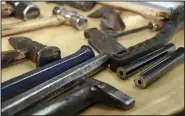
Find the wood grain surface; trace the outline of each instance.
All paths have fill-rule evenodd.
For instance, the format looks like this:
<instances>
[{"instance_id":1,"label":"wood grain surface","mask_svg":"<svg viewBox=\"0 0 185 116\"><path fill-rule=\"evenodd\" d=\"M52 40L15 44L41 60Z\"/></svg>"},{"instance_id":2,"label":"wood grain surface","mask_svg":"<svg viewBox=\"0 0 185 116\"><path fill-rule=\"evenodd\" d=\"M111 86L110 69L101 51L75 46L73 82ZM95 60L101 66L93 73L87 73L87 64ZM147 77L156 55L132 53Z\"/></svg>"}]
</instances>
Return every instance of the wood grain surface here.
<instances>
[{"instance_id":1,"label":"wood grain surface","mask_svg":"<svg viewBox=\"0 0 185 116\"><path fill-rule=\"evenodd\" d=\"M107 115L116 114L124 115L142 114L173 114L184 109L184 63L182 63L166 74L160 79L154 83L146 89L139 89L135 87L134 82L134 78L137 74L133 75L133 76L126 80L122 80L114 73L108 68L91 77L103 81L111 85L133 97L136 101L135 105L132 109L125 111L100 104L96 104L82 112L82 114L102 115L109 114ZM70 26L61 25L59 26L51 27L32 31L14 35L10 36L2 37L2 51L12 50L13 48L9 45L8 40L9 37L18 36L25 36L42 43L47 45L56 46L61 49L61 56L64 57L73 53L79 49L83 45L89 45L83 34L83 31L79 31ZM35 64L28 60L27 60L18 64L2 69L2 80L3 82L7 80L30 71L36 68ZM150 38L154 36L158 32L151 32L150 30L146 30L141 32L129 35L124 37L120 37L117 41L121 43L123 46L128 47ZM123 11L121 15L126 25L126 30L132 29L138 27L148 24L148 20L137 14L131 13L132 12ZM55 6L55 4L48 4L44 2L34 2L34 4L38 5L41 11L41 17L48 16L52 16L52 10ZM174 43L177 47L184 46L184 30L175 35L170 42ZM88 18L88 28L95 27L99 27L100 19L96 19ZM6 18L2 19L2 24L8 24L16 22L21 22L22 20L17 19L13 18ZM101 5L96 5L96 7L92 10L88 12L84 12L67 6L65 6L66 8L76 10L77 12L86 16L90 13L101 7ZM93 49L96 55L99 54Z\"/></svg>"}]
</instances>

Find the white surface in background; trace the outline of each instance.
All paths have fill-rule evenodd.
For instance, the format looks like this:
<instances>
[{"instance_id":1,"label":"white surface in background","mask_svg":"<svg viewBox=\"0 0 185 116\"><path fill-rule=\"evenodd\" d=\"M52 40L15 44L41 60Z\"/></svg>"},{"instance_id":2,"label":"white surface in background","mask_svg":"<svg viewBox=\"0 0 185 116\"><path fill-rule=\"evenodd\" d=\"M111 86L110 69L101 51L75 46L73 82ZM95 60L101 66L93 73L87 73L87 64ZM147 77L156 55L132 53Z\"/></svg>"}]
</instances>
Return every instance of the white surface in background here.
<instances>
[{"instance_id":1,"label":"white surface in background","mask_svg":"<svg viewBox=\"0 0 185 116\"><path fill-rule=\"evenodd\" d=\"M134 3L146 6L154 8L167 12L169 12L169 8L173 8L181 4L183 4L183 2L132 2Z\"/></svg>"}]
</instances>

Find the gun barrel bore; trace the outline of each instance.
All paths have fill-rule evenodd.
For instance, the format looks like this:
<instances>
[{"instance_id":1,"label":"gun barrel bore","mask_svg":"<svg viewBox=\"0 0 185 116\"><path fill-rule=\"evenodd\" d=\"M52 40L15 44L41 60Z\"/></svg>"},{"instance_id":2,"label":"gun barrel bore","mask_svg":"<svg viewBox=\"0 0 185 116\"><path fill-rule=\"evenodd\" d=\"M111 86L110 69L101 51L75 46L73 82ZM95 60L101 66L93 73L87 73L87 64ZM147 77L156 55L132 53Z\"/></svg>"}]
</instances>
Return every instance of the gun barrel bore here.
<instances>
[{"instance_id":1,"label":"gun barrel bore","mask_svg":"<svg viewBox=\"0 0 185 116\"><path fill-rule=\"evenodd\" d=\"M147 66L158 59L159 59L170 53L174 52L176 49L175 45L171 43L172 44L169 44L163 47L158 49L158 50L152 52L138 59L137 59L126 65L121 67L118 67L117 72L118 76L122 79L125 79L139 71Z\"/></svg>"},{"instance_id":2,"label":"gun barrel bore","mask_svg":"<svg viewBox=\"0 0 185 116\"><path fill-rule=\"evenodd\" d=\"M162 60L152 66L143 72L134 79L135 85L140 88L145 88L151 84L156 80L158 79L167 72L179 63L184 60L184 51L185 49L181 47L182 48L178 48L174 53Z\"/></svg>"}]
</instances>

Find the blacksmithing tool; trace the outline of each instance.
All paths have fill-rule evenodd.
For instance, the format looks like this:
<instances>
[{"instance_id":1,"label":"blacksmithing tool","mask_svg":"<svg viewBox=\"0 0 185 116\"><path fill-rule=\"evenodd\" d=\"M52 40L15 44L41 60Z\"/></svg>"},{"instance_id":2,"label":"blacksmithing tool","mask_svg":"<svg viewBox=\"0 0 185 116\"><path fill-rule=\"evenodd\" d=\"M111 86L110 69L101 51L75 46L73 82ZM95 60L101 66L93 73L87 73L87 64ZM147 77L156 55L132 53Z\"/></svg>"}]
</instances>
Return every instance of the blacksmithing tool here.
<instances>
[{"instance_id":1,"label":"blacksmithing tool","mask_svg":"<svg viewBox=\"0 0 185 116\"><path fill-rule=\"evenodd\" d=\"M7 4L3 3L1 3L1 9L2 17L7 17L11 15L14 11L14 7L13 9L12 5Z\"/></svg>"},{"instance_id":2,"label":"blacksmithing tool","mask_svg":"<svg viewBox=\"0 0 185 116\"><path fill-rule=\"evenodd\" d=\"M183 29L184 27L184 5L180 6L179 6L171 11L170 20L166 22L166 23L162 29L161 28L160 32L150 39L143 42L137 44L128 48L127 51L128 52L123 51L119 53L117 53L111 56L110 64L110 68L112 71L116 71L118 67L124 66L125 65L136 59L145 55L153 51L154 51L159 48L162 47L168 43L174 35L177 32Z\"/></svg>"},{"instance_id":3,"label":"blacksmithing tool","mask_svg":"<svg viewBox=\"0 0 185 116\"><path fill-rule=\"evenodd\" d=\"M165 22L163 21L158 20L154 20L152 21L151 21L147 24L149 25L147 25L133 29L127 31L119 32L112 31L108 30L104 30L106 33L114 38L116 38L130 34L142 31L142 30L149 29L152 31L158 31L159 30L164 26Z\"/></svg>"},{"instance_id":4,"label":"blacksmithing tool","mask_svg":"<svg viewBox=\"0 0 185 116\"><path fill-rule=\"evenodd\" d=\"M35 63L37 67L39 67L54 61L61 58L61 53L59 48L54 46L50 46L44 45L38 42L34 41L27 37L10 37L8 41L9 41L10 45L15 49L24 49L29 51L29 59Z\"/></svg>"},{"instance_id":5,"label":"blacksmithing tool","mask_svg":"<svg viewBox=\"0 0 185 116\"><path fill-rule=\"evenodd\" d=\"M66 115L77 115L79 112L92 105L95 103L103 103L109 106L119 108L125 110L127 110L133 107L135 103L135 100L126 94L127 93L122 92L114 87L110 85L100 81L92 79L84 79L76 86L70 90L50 101L49 101L44 104L34 108L22 114L27 115L61 115L59 114Z\"/></svg>"},{"instance_id":6,"label":"blacksmithing tool","mask_svg":"<svg viewBox=\"0 0 185 116\"><path fill-rule=\"evenodd\" d=\"M29 50L25 49L16 49L18 50L13 50L5 51L1 52L1 68L4 68L9 66L20 61L29 57Z\"/></svg>"},{"instance_id":7,"label":"blacksmithing tool","mask_svg":"<svg viewBox=\"0 0 185 116\"><path fill-rule=\"evenodd\" d=\"M87 18L83 16L78 14L76 11L72 11L65 9L66 8L56 6L53 10L53 14L54 16L43 18L41 18L24 22L9 24L3 24L2 27L2 36L4 36L18 33L23 32L34 30L51 26L64 25L62 24L71 25L75 28L79 30L86 28L87 22Z\"/></svg>"},{"instance_id":8,"label":"blacksmithing tool","mask_svg":"<svg viewBox=\"0 0 185 116\"><path fill-rule=\"evenodd\" d=\"M102 17L101 24L100 22L100 26L103 30L107 29L110 30L121 31L125 29L125 25L123 21L122 20L121 16L111 8L107 7L103 7L103 8L97 10L89 15L87 16L93 18L98 18Z\"/></svg>"},{"instance_id":9,"label":"blacksmithing tool","mask_svg":"<svg viewBox=\"0 0 185 116\"><path fill-rule=\"evenodd\" d=\"M13 115L22 111L29 107L44 103L47 101L52 99L63 92L78 84L82 78L91 76L99 71L100 71L108 66L108 56L103 54L98 56L97 56L74 67L60 74L59 74L51 79L40 84L29 90L10 99L6 101L2 102L2 106L1 113L3 115ZM47 72L44 73L42 73L47 75L48 70ZM77 61L79 60L74 59Z\"/></svg>"},{"instance_id":10,"label":"blacksmithing tool","mask_svg":"<svg viewBox=\"0 0 185 116\"><path fill-rule=\"evenodd\" d=\"M20 2L14 1L6 1L7 6L8 5L12 5L11 6L13 10L11 11L14 11L8 14L11 15L12 15L16 17L16 18L20 18L26 20L36 18L40 15L40 11L38 7L30 2L26 1L18 1Z\"/></svg>"},{"instance_id":11,"label":"blacksmithing tool","mask_svg":"<svg viewBox=\"0 0 185 116\"><path fill-rule=\"evenodd\" d=\"M84 34L85 36L88 40L89 44L93 46L100 54L103 53L105 53L109 55L110 57L110 69L114 72L116 72L117 68L120 67L121 67L143 56L156 50L157 49L162 47L167 44L169 40L173 37L174 34L184 28L184 6L178 6L177 8L172 10L171 13L170 18L171 20L166 22L166 23L159 33L151 39L145 41L137 44L126 49L114 39L105 32L99 30L95 28L93 28L86 30Z\"/></svg>"},{"instance_id":12,"label":"blacksmithing tool","mask_svg":"<svg viewBox=\"0 0 185 116\"><path fill-rule=\"evenodd\" d=\"M93 57L94 57L94 54L91 48L87 46L82 46L81 49L76 52L75 53L60 59L48 64L38 68L34 70L6 81L1 84L1 100L4 101L20 94L26 91L27 90L32 88L44 82L45 81L50 79L57 75L58 75L63 72ZM48 85L43 86L46 87L48 87ZM34 94L33 92L32 94ZM11 103L13 103L12 101Z\"/></svg>"},{"instance_id":13,"label":"blacksmithing tool","mask_svg":"<svg viewBox=\"0 0 185 116\"><path fill-rule=\"evenodd\" d=\"M161 77L168 72L178 64L183 61L184 61L184 53L185 49L181 47L177 49L174 53L162 60L153 65L140 74L139 75L139 76L134 79L135 85L140 88L145 88L150 85L155 81Z\"/></svg>"},{"instance_id":14,"label":"blacksmithing tool","mask_svg":"<svg viewBox=\"0 0 185 116\"><path fill-rule=\"evenodd\" d=\"M131 30L120 32L113 31L109 30L99 30L96 28L92 28L85 30L85 32L84 34L87 39L88 37L89 44L95 48L99 53L106 53L110 55L121 52L121 51L125 50L125 47L124 47L116 41L114 39L118 38L119 37L123 36L140 31L144 29L149 28L153 30L154 31L156 31L162 28L163 24L163 22L159 21L156 20L151 22L146 26L141 27Z\"/></svg>"},{"instance_id":15,"label":"blacksmithing tool","mask_svg":"<svg viewBox=\"0 0 185 116\"><path fill-rule=\"evenodd\" d=\"M118 76L122 79L126 79L130 76L134 74L144 68L157 60L158 60L174 52L176 49L175 45L171 43L172 44L169 44L161 48L157 49L157 50L146 55L140 58L135 60L128 64L118 68L116 72L117 72Z\"/></svg>"},{"instance_id":16,"label":"blacksmithing tool","mask_svg":"<svg viewBox=\"0 0 185 116\"><path fill-rule=\"evenodd\" d=\"M89 11L90 10L95 6L96 2L94 1L49 1L49 3L54 3L62 5L66 4L72 7L79 9L83 11Z\"/></svg>"}]
</instances>

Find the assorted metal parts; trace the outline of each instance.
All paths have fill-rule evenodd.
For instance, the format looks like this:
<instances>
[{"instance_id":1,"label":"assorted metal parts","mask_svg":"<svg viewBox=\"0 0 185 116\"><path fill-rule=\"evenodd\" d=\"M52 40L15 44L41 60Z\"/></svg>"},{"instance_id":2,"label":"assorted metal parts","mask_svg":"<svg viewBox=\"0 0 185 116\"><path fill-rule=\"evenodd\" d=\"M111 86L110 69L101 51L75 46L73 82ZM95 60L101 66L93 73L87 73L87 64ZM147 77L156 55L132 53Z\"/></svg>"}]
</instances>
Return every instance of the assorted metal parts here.
<instances>
[{"instance_id":1,"label":"assorted metal parts","mask_svg":"<svg viewBox=\"0 0 185 116\"><path fill-rule=\"evenodd\" d=\"M100 27L104 30L108 29L107 30L121 31L125 29L125 24L122 19L120 15L111 8L107 7L102 7L104 8L99 9L92 13L88 15L88 17L95 18L101 18L99 17L103 18L101 20Z\"/></svg>"},{"instance_id":2,"label":"assorted metal parts","mask_svg":"<svg viewBox=\"0 0 185 116\"><path fill-rule=\"evenodd\" d=\"M95 56L91 48L87 46L82 46L81 49L76 52L75 53L65 57L43 66L19 76L13 78L9 80L2 83L1 84L1 100L4 101L20 94L42 83L45 81L50 79L60 74L65 71L86 61ZM52 88L53 87L47 85L53 84L51 79L50 81L51 83L44 85L43 88L38 89L37 87L36 91L48 87ZM31 93L28 94L36 94L31 92ZM42 94L38 94L41 95L42 97ZM23 99L21 98L19 98L19 99ZM14 102L9 102L12 103ZM33 99L35 99L34 97ZM60 80L60 77L59 78ZM24 99L24 96L23 98Z\"/></svg>"},{"instance_id":3,"label":"assorted metal parts","mask_svg":"<svg viewBox=\"0 0 185 116\"><path fill-rule=\"evenodd\" d=\"M32 109L31 110L24 113L22 114L25 115L60 115L62 112L62 115L77 115L78 113L91 105L93 105L95 103L103 103L109 106L119 108L125 110L127 110L133 107L135 103L135 100L131 97L129 96L125 93L117 89L112 86L100 81L96 80L89 79L85 79L81 81L80 80L79 84L61 95L58 96L54 99L45 103L45 104L39 106Z\"/></svg>"},{"instance_id":4,"label":"assorted metal parts","mask_svg":"<svg viewBox=\"0 0 185 116\"><path fill-rule=\"evenodd\" d=\"M170 20L166 22L166 23L160 31L160 32L150 39L143 42L137 44L128 48L127 47L127 51L123 51L119 53L117 53L111 56L110 63L110 69L114 72L116 71L118 67L121 67L129 63L134 60L139 58L147 54L152 52L161 47L162 47L168 43L174 35L177 32L184 28L184 5L182 6L180 6L175 9L172 10L171 16ZM97 39L98 40L100 37Z\"/></svg>"},{"instance_id":5,"label":"assorted metal parts","mask_svg":"<svg viewBox=\"0 0 185 116\"><path fill-rule=\"evenodd\" d=\"M36 18L40 15L40 11L38 7L30 2L22 1L18 2L14 1L6 1L6 3L3 7L4 14L7 16L13 15L14 17L24 19L22 20L26 20ZM5 8L7 9L4 9Z\"/></svg>"},{"instance_id":6,"label":"assorted metal parts","mask_svg":"<svg viewBox=\"0 0 185 116\"><path fill-rule=\"evenodd\" d=\"M80 81L81 79L85 77L89 77L107 67L108 65L108 56L102 54L80 64L60 74L61 73L54 71L59 68L57 67L54 68L56 69L51 71L46 71L39 76L39 80L46 79L44 78L40 79L45 75L50 75L50 79L38 85L33 88L26 91L10 99L3 102L2 103L1 110L1 114L4 115L13 115L18 113L24 110L29 107L35 107L35 104L40 105L45 102L52 99L60 94L65 91L66 91L72 87L76 86ZM84 57L79 57L79 59L76 59L76 54L74 59L71 61L77 61L82 59ZM8 92L16 92L13 88ZM54 75L56 76L52 78L51 74L49 74L53 72ZM70 61L69 64L73 64L75 63ZM66 58L67 61L69 61L69 58ZM43 69L39 72L44 71ZM35 81L33 84L38 81ZM3 92L0 94L3 95ZM68 66L67 64L64 66ZM56 73L58 73L58 74L54 74ZM43 68L46 69L48 68ZM3 84L2 87L3 89Z\"/></svg>"},{"instance_id":7,"label":"assorted metal parts","mask_svg":"<svg viewBox=\"0 0 185 116\"><path fill-rule=\"evenodd\" d=\"M62 5L66 4L72 7L79 9L83 11L89 11L90 10L95 6L96 2L94 1L49 1L49 3L54 3Z\"/></svg>"},{"instance_id":8,"label":"assorted metal parts","mask_svg":"<svg viewBox=\"0 0 185 116\"><path fill-rule=\"evenodd\" d=\"M23 32L34 30L51 26L55 26L64 24L68 25L72 25L75 28L79 30L85 29L87 25L87 18L81 15L80 15L75 11L68 10L62 7L60 7L56 6L53 10L53 14L54 16L49 17L45 18L41 18L29 21L17 23L9 24L3 24L2 27L2 36L5 36L18 33Z\"/></svg>"},{"instance_id":9,"label":"assorted metal parts","mask_svg":"<svg viewBox=\"0 0 185 116\"><path fill-rule=\"evenodd\" d=\"M140 88L145 88L150 85L155 81L158 79L173 68L178 64L183 61L184 61L184 53L185 49L181 47L179 48L178 48L175 52L164 59L158 62L150 67L140 74L139 75L139 76L134 79L135 85Z\"/></svg>"},{"instance_id":10,"label":"assorted metal parts","mask_svg":"<svg viewBox=\"0 0 185 116\"><path fill-rule=\"evenodd\" d=\"M34 41L27 37L10 37L8 41L9 41L10 45L15 49L21 49L28 50L29 52L29 59L35 63L37 67L39 67L52 62L61 58L61 52L59 48L54 46L50 46L44 45L38 42Z\"/></svg>"},{"instance_id":11,"label":"assorted metal parts","mask_svg":"<svg viewBox=\"0 0 185 116\"><path fill-rule=\"evenodd\" d=\"M153 62L162 58L165 56L170 54L174 52L176 49L175 45L171 43L172 44L169 44L161 48L157 49L157 50L150 53L140 58L135 60L128 64L118 68L116 72L117 72L118 76L122 79L126 79L130 76L134 74L139 71Z\"/></svg>"},{"instance_id":12,"label":"assorted metal parts","mask_svg":"<svg viewBox=\"0 0 185 116\"><path fill-rule=\"evenodd\" d=\"M120 32L113 31L109 30L99 30L96 28L92 28L85 30L85 32L84 34L87 39L88 37L88 41L91 46L97 50L100 54L102 53L106 53L110 55L111 55L122 52L127 48L124 47L119 43L115 40L113 40L119 37L123 36L140 31L144 29L150 29L154 31L160 30L162 28L163 24L163 22L161 21L156 21L158 20L150 22L149 23L149 24L145 26L141 27L131 30Z\"/></svg>"},{"instance_id":13,"label":"assorted metal parts","mask_svg":"<svg viewBox=\"0 0 185 116\"><path fill-rule=\"evenodd\" d=\"M29 50L25 49L19 49L15 50L5 51L1 52L1 68L4 68L9 66L20 61L29 57Z\"/></svg>"}]
</instances>

